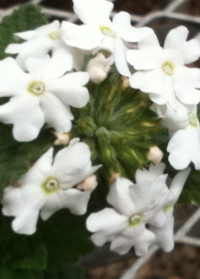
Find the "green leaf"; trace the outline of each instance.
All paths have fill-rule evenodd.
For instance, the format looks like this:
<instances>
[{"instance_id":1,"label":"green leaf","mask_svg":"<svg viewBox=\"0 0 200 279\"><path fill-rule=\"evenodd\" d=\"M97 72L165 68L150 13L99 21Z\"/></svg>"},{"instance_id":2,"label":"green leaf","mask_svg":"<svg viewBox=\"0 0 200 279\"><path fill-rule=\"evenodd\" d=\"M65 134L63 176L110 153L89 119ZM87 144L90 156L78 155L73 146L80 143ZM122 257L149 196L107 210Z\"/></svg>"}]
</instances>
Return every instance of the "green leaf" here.
<instances>
[{"instance_id":1,"label":"green leaf","mask_svg":"<svg viewBox=\"0 0 200 279\"><path fill-rule=\"evenodd\" d=\"M13 139L11 128L9 125L0 124L0 155L1 153L0 160L0 199L1 199L5 187L9 186L11 182L17 181L21 176L27 172L31 164L36 160L52 145L55 138L54 137L50 130L43 130L40 134L36 140L29 142L23 143L25 142L18 142Z\"/></svg>"},{"instance_id":2,"label":"green leaf","mask_svg":"<svg viewBox=\"0 0 200 279\"><path fill-rule=\"evenodd\" d=\"M2 59L8 56L9 55L4 53L5 48L11 43L15 43L20 41L16 39L15 39L13 35L14 33L29 30L35 29L35 28L48 23L46 16L42 15L41 13L41 9L35 5L27 4L14 11L12 15L4 17L0 28L0 59Z\"/></svg>"},{"instance_id":3,"label":"green leaf","mask_svg":"<svg viewBox=\"0 0 200 279\"><path fill-rule=\"evenodd\" d=\"M93 251L94 247L92 243L89 238L90 235L86 229L85 224L86 220L86 216L79 216L71 214L68 210L60 210L53 215L48 221L42 222L44 221L39 222L38 233L40 233L42 241L45 243L48 251L48 262L47 269L51 270L65 268L66 264L73 263L78 261L80 256Z\"/></svg>"},{"instance_id":4,"label":"green leaf","mask_svg":"<svg viewBox=\"0 0 200 279\"><path fill-rule=\"evenodd\" d=\"M83 268L80 265L76 264L70 264L72 265L67 265L64 270L58 271L45 272L44 275L45 273L44 279L85 279L85 272Z\"/></svg>"},{"instance_id":5,"label":"green leaf","mask_svg":"<svg viewBox=\"0 0 200 279\"><path fill-rule=\"evenodd\" d=\"M47 256L48 256L45 244L43 243L38 235L28 236L17 234L12 230L11 225L11 218L6 218L8 217L1 216L0 223L0 266L1 264L12 269L28 270L37 271L41 271L45 269L47 264Z\"/></svg>"},{"instance_id":6,"label":"green leaf","mask_svg":"<svg viewBox=\"0 0 200 279\"><path fill-rule=\"evenodd\" d=\"M13 270L4 266L0 266L0 278L3 279L43 279L43 273L31 271L17 270Z\"/></svg>"},{"instance_id":7,"label":"green leaf","mask_svg":"<svg viewBox=\"0 0 200 279\"><path fill-rule=\"evenodd\" d=\"M190 174L184 187L180 198L179 200L180 202L196 204L200 204L200 171L195 170L193 169Z\"/></svg>"}]
</instances>

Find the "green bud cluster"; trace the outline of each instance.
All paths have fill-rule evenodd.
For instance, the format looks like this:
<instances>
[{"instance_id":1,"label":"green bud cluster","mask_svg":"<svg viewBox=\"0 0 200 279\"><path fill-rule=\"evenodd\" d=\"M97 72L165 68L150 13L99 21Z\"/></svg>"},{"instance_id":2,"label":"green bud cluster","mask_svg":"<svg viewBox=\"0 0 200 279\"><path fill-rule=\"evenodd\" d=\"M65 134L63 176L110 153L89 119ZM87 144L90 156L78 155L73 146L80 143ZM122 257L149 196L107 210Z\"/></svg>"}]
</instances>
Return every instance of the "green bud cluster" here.
<instances>
[{"instance_id":1,"label":"green bud cluster","mask_svg":"<svg viewBox=\"0 0 200 279\"><path fill-rule=\"evenodd\" d=\"M88 144L92 152L92 159L103 165L102 170L104 174L110 179L116 174L127 177L133 177L135 170L144 166L148 166L147 152L153 144L152 140L152 136L160 130L160 125L158 120L154 113L150 110L151 102L147 95L124 85L123 78L113 71L105 81L98 85L90 83L88 87L90 94L90 102L82 109L73 111L76 120L72 132L72 137L80 137L84 142Z\"/></svg>"}]
</instances>

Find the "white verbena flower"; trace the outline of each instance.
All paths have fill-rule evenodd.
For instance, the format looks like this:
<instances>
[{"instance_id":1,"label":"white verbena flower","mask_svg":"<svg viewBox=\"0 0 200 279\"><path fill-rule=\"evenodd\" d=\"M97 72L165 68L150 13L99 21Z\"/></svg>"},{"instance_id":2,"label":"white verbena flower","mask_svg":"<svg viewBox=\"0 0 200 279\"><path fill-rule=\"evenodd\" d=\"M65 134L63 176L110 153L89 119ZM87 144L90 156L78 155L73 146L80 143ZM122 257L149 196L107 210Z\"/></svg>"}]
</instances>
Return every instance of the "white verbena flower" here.
<instances>
[{"instance_id":1,"label":"white verbena flower","mask_svg":"<svg viewBox=\"0 0 200 279\"><path fill-rule=\"evenodd\" d=\"M15 36L21 39L26 40L26 42L18 44L11 44L6 48L5 52L8 53L14 54L18 54L16 59L19 65L24 69L26 69L25 62L26 59L30 57L34 57L41 58L45 57L49 52L50 50L54 52L57 49L63 47L64 41L62 43L61 36L60 23L57 19L51 23L37 28L34 30L27 31L18 33L15 33Z\"/></svg>"},{"instance_id":2,"label":"white verbena flower","mask_svg":"<svg viewBox=\"0 0 200 279\"><path fill-rule=\"evenodd\" d=\"M15 232L25 234L33 234L36 229L36 225L39 214L43 220L46 220L59 209L64 208L68 208L73 214L80 215L84 214L86 212L87 206L91 191L97 186L96 177L89 178L100 166L91 167L90 152L88 147L85 143L79 142L79 139L72 139L68 147L67 147L58 152L53 161L53 148L51 148L43 155L37 161L25 175L21 178L20 182L21 186L17 187L9 186L5 191L2 203L3 203L3 214L9 216L14 216L15 218L12 223L12 227ZM82 188L83 182L81 181L89 179L90 188L88 192L87 188ZM81 188L84 192L79 190L79 183Z\"/></svg>"},{"instance_id":3,"label":"white verbena flower","mask_svg":"<svg viewBox=\"0 0 200 279\"><path fill-rule=\"evenodd\" d=\"M187 179L190 172L190 171L189 167L176 175L172 181L171 185L166 194L165 201L164 199L163 206L163 212L165 213L166 219L165 223L160 227L158 227L150 225L149 229L155 233L156 237L156 244L160 246L165 252L169 252L173 249L174 245L174 234L173 230L174 224L174 219L173 215L174 205L178 199L181 193L186 180Z\"/></svg>"},{"instance_id":4,"label":"white verbena flower","mask_svg":"<svg viewBox=\"0 0 200 279\"><path fill-rule=\"evenodd\" d=\"M178 99L185 104L197 104L200 100L200 91L196 89L200 87L200 69L186 67L185 65L196 61L200 55L200 43L196 38L189 41L186 41L188 34L187 27L181 26L170 31L167 36L164 44L164 48L161 48L155 34L150 35L145 39L138 43L139 47L139 50L129 50L127 54L127 60L138 72L134 73L130 78L130 83L131 87L139 89L145 93L149 93L150 99L157 104L162 105L168 103L176 110L177 100Z\"/></svg>"},{"instance_id":5,"label":"white verbena flower","mask_svg":"<svg viewBox=\"0 0 200 279\"><path fill-rule=\"evenodd\" d=\"M99 212L91 214L88 218L86 224L89 231L94 232L92 239L95 244L99 246L103 245L107 241L111 241L111 250L115 251L121 254L123 254L129 251L131 247L134 247L137 255L141 255L147 252L150 245L155 242L155 235L144 226L147 224L151 224L157 227L161 227L166 221L165 213L162 210L162 203L167 191L165 181L167 176L162 174L164 168L164 164L160 164L155 166L151 165L150 170L137 170L136 175L137 184L133 184L130 180L123 178L118 178L111 186L109 194L107 198L108 201L115 209L106 208Z\"/></svg>"},{"instance_id":6,"label":"white verbena flower","mask_svg":"<svg viewBox=\"0 0 200 279\"><path fill-rule=\"evenodd\" d=\"M74 10L77 15L84 24L80 26L64 21L62 23L63 38L68 45L85 50L90 50L94 53L102 49L111 53L114 57L115 64L118 71L125 76L130 76L130 72L126 60L126 56L127 48L125 42L137 42L152 32L151 29L146 27L138 29L131 26L131 18L129 14L125 12L120 12L113 17L113 21L110 20L110 15L113 8L113 3L103 0L73 0L74 4Z\"/></svg>"},{"instance_id":7,"label":"white verbena flower","mask_svg":"<svg viewBox=\"0 0 200 279\"><path fill-rule=\"evenodd\" d=\"M181 129L175 132L168 143L167 150L170 154L168 159L170 163L175 169L180 170L184 169L185 168L192 162L194 163L196 169L200 170L200 131L199 122L197 117L196 112L189 112L188 115L188 125L183 129Z\"/></svg>"},{"instance_id":8,"label":"white verbena flower","mask_svg":"<svg viewBox=\"0 0 200 279\"><path fill-rule=\"evenodd\" d=\"M45 122L50 125L59 133L64 133L70 131L71 127L71 122L73 116L70 110L70 106L80 108L86 105L89 99L89 94L87 88L83 86L89 81L89 74L81 72L71 73L65 73L72 70L73 61L70 53L63 49L59 49L54 52L52 59L48 56L42 59L34 58L30 58L26 60L26 66L29 73L23 72L14 59L8 58L0 62L0 72L1 76L0 91L0 97L7 96L12 98L8 102L0 107L0 121L6 123L13 124L13 134L15 139L19 141L30 141L36 138Z\"/></svg>"},{"instance_id":9,"label":"white verbena flower","mask_svg":"<svg viewBox=\"0 0 200 279\"><path fill-rule=\"evenodd\" d=\"M186 128L189 124L189 115L192 111L192 113L196 113L197 107L196 105L183 105L181 102L177 101L176 106L176 110L172 108L170 104L163 105L159 105L153 104L150 109L156 113L157 113L158 117L161 118L161 123L162 123L164 127L168 128L170 136L174 134L178 130Z\"/></svg>"}]
</instances>

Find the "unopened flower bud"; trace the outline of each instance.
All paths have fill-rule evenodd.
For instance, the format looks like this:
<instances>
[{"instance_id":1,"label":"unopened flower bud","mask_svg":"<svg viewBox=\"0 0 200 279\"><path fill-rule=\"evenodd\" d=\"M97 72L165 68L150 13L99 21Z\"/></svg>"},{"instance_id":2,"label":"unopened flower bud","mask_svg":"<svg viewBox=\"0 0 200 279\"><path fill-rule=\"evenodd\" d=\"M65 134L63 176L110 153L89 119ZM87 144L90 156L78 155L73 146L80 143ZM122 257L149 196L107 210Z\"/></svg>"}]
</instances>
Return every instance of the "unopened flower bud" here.
<instances>
[{"instance_id":1,"label":"unopened flower bud","mask_svg":"<svg viewBox=\"0 0 200 279\"><path fill-rule=\"evenodd\" d=\"M149 152L147 154L148 160L151 161L155 164L159 164L161 161L163 157L163 152L156 146L152 146L149 150Z\"/></svg>"},{"instance_id":2,"label":"unopened flower bud","mask_svg":"<svg viewBox=\"0 0 200 279\"><path fill-rule=\"evenodd\" d=\"M121 177L120 173L113 172L111 177L110 178L109 182L112 183L116 181L119 177Z\"/></svg>"},{"instance_id":3,"label":"unopened flower bud","mask_svg":"<svg viewBox=\"0 0 200 279\"><path fill-rule=\"evenodd\" d=\"M91 81L97 84L101 83L103 81L107 78L108 73L110 69L110 66L108 65L108 61L101 52L96 57L90 60L87 66L87 70L90 75L90 77Z\"/></svg>"},{"instance_id":4,"label":"unopened flower bud","mask_svg":"<svg viewBox=\"0 0 200 279\"><path fill-rule=\"evenodd\" d=\"M66 133L62 134L55 132L54 133L54 134L57 138L54 143L54 145L67 145L69 142L71 138L70 135L70 133Z\"/></svg>"},{"instance_id":5,"label":"unopened flower bud","mask_svg":"<svg viewBox=\"0 0 200 279\"><path fill-rule=\"evenodd\" d=\"M86 191L91 193L95 188L96 188L97 184L96 176L95 175L91 175L89 176L78 184L77 183L77 187L76 188L80 190Z\"/></svg>"},{"instance_id":6,"label":"unopened flower bud","mask_svg":"<svg viewBox=\"0 0 200 279\"><path fill-rule=\"evenodd\" d=\"M129 88L130 87L129 78L125 77L122 77L122 88L125 89Z\"/></svg>"}]
</instances>

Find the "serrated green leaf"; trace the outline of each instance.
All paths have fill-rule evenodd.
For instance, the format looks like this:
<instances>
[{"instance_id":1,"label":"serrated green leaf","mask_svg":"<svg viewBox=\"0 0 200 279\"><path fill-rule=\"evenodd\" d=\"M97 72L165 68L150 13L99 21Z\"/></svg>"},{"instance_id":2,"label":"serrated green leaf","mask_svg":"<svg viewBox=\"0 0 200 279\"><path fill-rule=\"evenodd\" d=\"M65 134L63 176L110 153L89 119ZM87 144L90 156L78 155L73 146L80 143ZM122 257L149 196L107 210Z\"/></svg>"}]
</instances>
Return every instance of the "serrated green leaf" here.
<instances>
[{"instance_id":1,"label":"serrated green leaf","mask_svg":"<svg viewBox=\"0 0 200 279\"><path fill-rule=\"evenodd\" d=\"M18 142L13 138L12 134L12 130L10 126L2 124L0 124L0 199L1 199L5 187L9 186L11 182L17 181L21 176L27 172L31 164L41 156L53 143L54 137L50 130L43 130L40 134L36 140L29 142L23 143L25 142Z\"/></svg>"},{"instance_id":2,"label":"serrated green leaf","mask_svg":"<svg viewBox=\"0 0 200 279\"><path fill-rule=\"evenodd\" d=\"M35 29L35 28L48 23L47 18L46 16L42 15L41 10L40 8L34 5L28 4L23 6L22 6L16 10L14 10L13 14L9 16L4 17L0 28L0 59L2 59L8 56L9 55L4 53L5 48L11 43L15 43L20 41L16 39L15 39L13 35L14 33Z\"/></svg>"}]
</instances>

